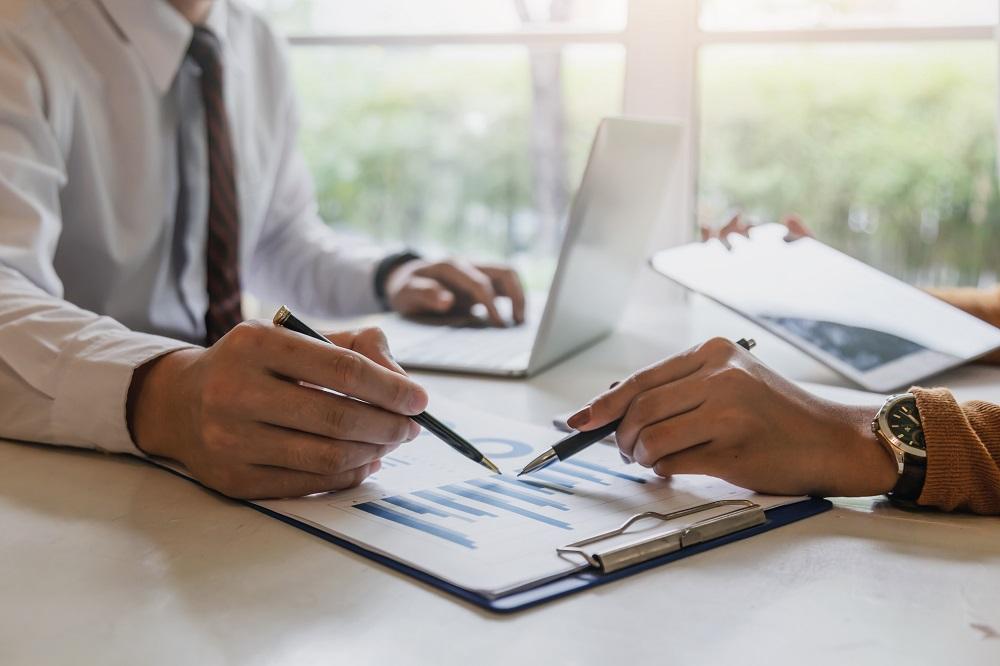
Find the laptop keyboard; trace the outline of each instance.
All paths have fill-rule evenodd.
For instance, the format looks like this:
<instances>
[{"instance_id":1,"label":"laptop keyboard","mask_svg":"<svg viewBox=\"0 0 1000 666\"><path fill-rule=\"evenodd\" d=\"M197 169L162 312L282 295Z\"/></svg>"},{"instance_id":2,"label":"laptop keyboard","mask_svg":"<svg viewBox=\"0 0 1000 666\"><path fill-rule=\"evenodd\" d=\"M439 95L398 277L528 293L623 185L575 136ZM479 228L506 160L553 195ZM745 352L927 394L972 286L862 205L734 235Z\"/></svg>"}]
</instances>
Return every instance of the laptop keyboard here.
<instances>
[{"instance_id":1,"label":"laptop keyboard","mask_svg":"<svg viewBox=\"0 0 1000 666\"><path fill-rule=\"evenodd\" d=\"M424 335L419 344L412 344L393 351L401 365L508 369L517 370L526 369L538 328L529 324L505 329L491 328L443 328Z\"/></svg>"}]
</instances>

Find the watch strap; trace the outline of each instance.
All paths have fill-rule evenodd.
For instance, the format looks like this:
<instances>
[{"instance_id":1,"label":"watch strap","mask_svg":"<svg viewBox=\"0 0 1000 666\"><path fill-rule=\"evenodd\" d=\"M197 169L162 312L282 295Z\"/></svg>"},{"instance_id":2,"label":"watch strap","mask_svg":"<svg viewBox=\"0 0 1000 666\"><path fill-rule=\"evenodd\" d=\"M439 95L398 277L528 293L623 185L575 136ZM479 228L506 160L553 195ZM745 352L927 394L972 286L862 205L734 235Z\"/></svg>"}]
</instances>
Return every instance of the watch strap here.
<instances>
[{"instance_id":1,"label":"watch strap","mask_svg":"<svg viewBox=\"0 0 1000 666\"><path fill-rule=\"evenodd\" d=\"M926 473L926 459L906 453L903 456L903 468L895 486L889 494L893 499L914 502L918 499L923 489Z\"/></svg>"}]
</instances>

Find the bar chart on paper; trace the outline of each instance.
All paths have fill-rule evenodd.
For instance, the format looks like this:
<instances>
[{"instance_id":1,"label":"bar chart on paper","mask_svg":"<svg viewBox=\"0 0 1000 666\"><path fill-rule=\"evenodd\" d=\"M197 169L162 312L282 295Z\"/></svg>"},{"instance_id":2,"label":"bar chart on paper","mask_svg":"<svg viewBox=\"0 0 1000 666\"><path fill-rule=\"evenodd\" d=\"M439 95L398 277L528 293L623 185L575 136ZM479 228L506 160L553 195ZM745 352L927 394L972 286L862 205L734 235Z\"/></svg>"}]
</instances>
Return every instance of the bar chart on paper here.
<instances>
[{"instance_id":1,"label":"bar chart on paper","mask_svg":"<svg viewBox=\"0 0 1000 666\"><path fill-rule=\"evenodd\" d=\"M595 463L583 461L567 461L556 466L540 480L527 480L501 475L470 479L461 482L356 504L354 508L386 520L409 527L472 549L477 547L475 540L459 522L451 522L446 526L427 519L432 517L484 524L492 532L492 520L504 515L516 517L567 530L573 529L567 517L560 518L558 512L570 512L570 504L559 495L575 496L583 492L577 485L589 483L607 487L617 478L641 485L648 483L645 478L611 469Z\"/></svg>"},{"instance_id":2,"label":"bar chart on paper","mask_svg":"<svg viewBox=\"0 0 1000 666\"><path fill-rule=\"evenodd\" d=\"M714 478L677 476L668 482L635 465L622 465L616 449L600 443L570 460L557 463L539 473L517 479L515 475L523 465L561 436L557 432L469 411L450 403L436 403L433 408L504 470L504 474L490 475L426 433L383 458L383 468L359 487L348 491L294 500L260 502L264 507L293 517L339 537L466 588L493 596L581 568L583 563L558 556L555 548L616 526L635 513L648 510L669 511L719 499L749 498L774 507L788 498L763 498Z\"/></svg>"}]
</instances>

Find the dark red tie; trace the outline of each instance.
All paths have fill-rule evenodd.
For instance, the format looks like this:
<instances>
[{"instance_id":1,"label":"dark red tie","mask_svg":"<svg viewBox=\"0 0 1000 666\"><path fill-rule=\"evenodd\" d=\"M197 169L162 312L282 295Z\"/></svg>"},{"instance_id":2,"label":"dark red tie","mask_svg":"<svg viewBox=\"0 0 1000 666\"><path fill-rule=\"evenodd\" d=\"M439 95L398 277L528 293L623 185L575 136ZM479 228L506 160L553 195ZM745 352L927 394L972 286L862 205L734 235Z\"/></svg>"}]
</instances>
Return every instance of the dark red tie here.
<instances>
[{"instance_id":1,"label":"dark red tie","mask_svg":"<svg viewBox=\"0 0 1000 666\"><path fill-rule=\"evenodd\" d=\"M205 316L207 345L212 345L242 320L239 256L239 215L233 151L223 93L223 73L219 42L208 29L197 27L188 52L201 69L201 90L204 109L209 165L209 203L206 257L208 306Z\"/></svg>"}]
</instances>

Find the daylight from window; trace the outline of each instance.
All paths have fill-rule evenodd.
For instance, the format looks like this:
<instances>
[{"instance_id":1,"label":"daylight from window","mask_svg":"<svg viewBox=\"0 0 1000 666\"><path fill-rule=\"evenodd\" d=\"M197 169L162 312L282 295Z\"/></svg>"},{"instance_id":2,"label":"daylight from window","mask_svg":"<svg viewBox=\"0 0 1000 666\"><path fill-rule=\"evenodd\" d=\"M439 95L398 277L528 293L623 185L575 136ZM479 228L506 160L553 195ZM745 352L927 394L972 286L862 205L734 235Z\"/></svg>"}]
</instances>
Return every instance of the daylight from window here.
<instances>
[{"instance_id":1,"label":"daylight from window","mask_svg":"<svg viewBox=\"0 0 1000 666\"><path fill-rule=\"evenodd\" d=\"M754 222L776 221L788 213L800 214L822 240L899 277L921 285L993 284L1000 261L1000 196L997 185L997 47L989 32L998 22L997 2L982 0L702 0L698 20L690 25L697 49L694 172L696 203L689 219L673 223L718 225L738 210ZM315 175L323 217L338 229L439 254L454 253L515 261L535 277L551 267L568 205L579 179L593 133L601 117L621 113L632 52L626 0L486 0L482 2L381 0L255 0L251 4L264 12L291 41L293 71L302 101L302 146ZM816 38L831 30L840 32L835 40Z\"/></svg>"}]
</instances>

